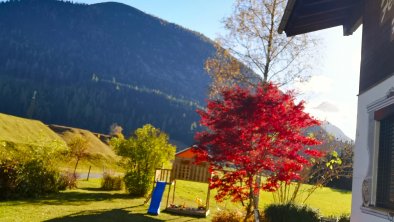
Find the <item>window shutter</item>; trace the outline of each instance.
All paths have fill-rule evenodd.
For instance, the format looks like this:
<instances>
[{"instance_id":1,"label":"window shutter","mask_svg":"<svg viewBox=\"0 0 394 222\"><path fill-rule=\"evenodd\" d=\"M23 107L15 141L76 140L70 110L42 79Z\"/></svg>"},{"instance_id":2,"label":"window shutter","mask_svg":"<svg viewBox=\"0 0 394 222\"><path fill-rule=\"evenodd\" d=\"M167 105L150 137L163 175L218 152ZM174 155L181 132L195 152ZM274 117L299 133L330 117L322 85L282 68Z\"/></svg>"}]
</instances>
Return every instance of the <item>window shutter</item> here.
<instances>
[{"instance_id":1,"label":"window shutter","mask_svg":"<svg viewBox=\"0 0 394 222\"><path fill-rule=\"evenodd\" d=\"M377 200L376 205L379 207L394 209L394 115L391 115L381 120L380 124L379 147L378 167L377 190Z\"/></svg>"}]
</instances>

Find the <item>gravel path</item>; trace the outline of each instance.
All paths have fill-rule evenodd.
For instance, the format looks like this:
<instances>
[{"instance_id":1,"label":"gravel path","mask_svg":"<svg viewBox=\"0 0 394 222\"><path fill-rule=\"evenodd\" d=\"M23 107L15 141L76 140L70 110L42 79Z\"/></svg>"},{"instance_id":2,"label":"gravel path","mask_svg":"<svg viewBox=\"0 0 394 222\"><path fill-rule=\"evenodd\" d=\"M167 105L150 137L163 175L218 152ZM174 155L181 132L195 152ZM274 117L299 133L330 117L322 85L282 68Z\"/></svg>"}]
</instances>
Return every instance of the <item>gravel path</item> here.
<instances>
[{"instance_id":1,"label":"gravel path","mask_svg":"<svg viewBox=\"0 0 394 222\"><path fill-rule=\"evenodd\" d=\"M103 177L103 173L90 173L89 178L101 178ZM78 173L79 177L79 179L86 179L88 174L87 172L85 173ZM115 173L111 175L116 176L121 176L122 178L123 174L123 173Z\"/></svg>"}]
</instances>

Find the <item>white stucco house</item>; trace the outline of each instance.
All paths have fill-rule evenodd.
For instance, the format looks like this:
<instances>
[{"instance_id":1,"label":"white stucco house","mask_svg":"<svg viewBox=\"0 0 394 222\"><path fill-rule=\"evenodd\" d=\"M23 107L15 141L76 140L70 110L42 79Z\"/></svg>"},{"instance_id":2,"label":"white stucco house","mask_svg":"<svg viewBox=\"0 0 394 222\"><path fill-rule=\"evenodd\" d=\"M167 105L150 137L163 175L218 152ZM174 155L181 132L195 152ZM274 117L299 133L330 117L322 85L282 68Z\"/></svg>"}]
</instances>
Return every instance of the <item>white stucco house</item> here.
<instances>
[{"instance_id":1,"label":"white stucco house","mask_svg":"<svg viewBox=\"0 0 394 222\"><path fill-rule=\"evenodd\" d=\"M356 222L379 222L394 221L394 74L394 0L289 0L288 4L279 29L280 33L284 31L288 36L292 36L336 26L343 26L344 35L350 35L362 25L363 33L361 63L358 102L356 142L355 141L351 221Z\"/></svg>"}]
</instances>

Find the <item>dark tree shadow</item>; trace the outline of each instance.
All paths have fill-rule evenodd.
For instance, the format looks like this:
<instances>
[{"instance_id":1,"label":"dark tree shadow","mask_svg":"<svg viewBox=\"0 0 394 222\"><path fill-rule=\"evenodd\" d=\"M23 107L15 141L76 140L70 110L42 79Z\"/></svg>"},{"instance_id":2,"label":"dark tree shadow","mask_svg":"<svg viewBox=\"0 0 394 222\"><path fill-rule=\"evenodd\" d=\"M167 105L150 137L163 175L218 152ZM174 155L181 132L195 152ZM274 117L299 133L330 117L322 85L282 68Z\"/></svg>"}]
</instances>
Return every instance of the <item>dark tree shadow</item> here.
<instances>
[{"instance_id":1,"label":"dark tree shadow","mask_svg":"<svg viewBox=\"0 0 394 222\"><path fill-rule=\"evenodd\" d=\"M85 193L86 192L71 191L73 192L63 192L34 199L12 200L13 204L11 205L17 205L26 203L35 204L58 205L79 205L90 202L95 201L99 201L117 199L132 199L131 195L120 193L109 193L105 191L101 191Z\"/></svg>"},{"instance_id":2,"label":"dark tree shadow","mask_svg":"<svg viewBox=\"0 0 394 222\"><path fill-rule=\"evenodd\" d=\"M115 194L107 193L103 191L103 192L88 193L78 192L72 192L62 193L59 195L57 195L56 199L43 199L39 202L43 204L53 205L57 205L66 204L70 205L77 204L81 204L84 202L99 201L117 199L128 199L132 198L129 195L125 194Z\"/></svg>"},{"instance_id":3,"label":"dark tree shadow","mask_svg":"<svg viewBox=\"0 0 394 222\"><path fill-rule=\"evenodd\" d=\"M339 189L331 188L329 188L333 191L331 192L335 192L343 194L351 194L351 191Z\"/></svg>"},{"instance_id":4,"label":"dark tree shadow","mask_svg":"<svg viewBox=\"0 0 394 222\"><path fill-rule=\"evenodd\" d=\"M78 188L81 190L92 191L96 192L100 192L101 190L101 192L106 191L101 188Z\"/></svg>"},{"instance_id":5,"label":"dark tree shadow","mask_svg":"<svg viewBox=\"0 0 394 222\"><path fill-rule=\"evenodd\" d=\"M155 222L164 221L159 219L153 218L145 214L138 213L132 214L132 212L125 210L128 208L122 208L120 209L116 209L99 211L93 210L95 211L83 211L65 216L48 220L45 221L50 222L92 222L90 221L99 222L123 221L142 222Z\"/></svg>"},{"instance_id":6,"label":"dark tree shadow","mask_svg":"<svg viewBox=\"0 0 394 222\"><path fill-rule=\"evenodd\" d=\"M159 219L155 216L147 215L140 210L143 205L144 207L143 200L145 199L141 199L141 204L120 208L97 210L86 210L60 217L47 220L45 221L62 222L88 222L92 221L97 222L127 221L138 222L148 222L171 221L182 219L182 221L193 221L197 220L192 218L183 220L183 217L175 217L164 220L163 219ZM18 205L26 203L41 205L66 205L81 206L85 204L89 204L92 202L113 200L118 199L133 200L134 198L128 194L120 193L111 193L103 191L91 192L86 192L73 191L69 192L64 192L35 199L28 199L13 201L12 205Z\"/></svg>"}]
</instances>

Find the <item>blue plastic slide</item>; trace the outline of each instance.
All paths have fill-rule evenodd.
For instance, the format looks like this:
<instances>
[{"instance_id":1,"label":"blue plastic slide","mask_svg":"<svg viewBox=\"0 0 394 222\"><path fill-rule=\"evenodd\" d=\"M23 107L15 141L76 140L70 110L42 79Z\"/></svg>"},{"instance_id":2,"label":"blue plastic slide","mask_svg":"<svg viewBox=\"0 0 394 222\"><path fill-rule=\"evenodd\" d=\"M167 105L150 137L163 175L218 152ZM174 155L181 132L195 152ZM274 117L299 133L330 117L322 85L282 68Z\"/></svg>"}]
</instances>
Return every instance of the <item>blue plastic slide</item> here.
<instances>
[{"instance_id":1,"label":"blue plastic slide","mask_svg":"<svg viewBox=\"0 0 394 222\"><path fill-rule=\"evenodd\" d=\"M165 188L166 184L166 182L156 182L156 185L152 195L151 202L148 210L148 214L157 215L160 213L160 205Z\"/></svg>"}]
</instances>

